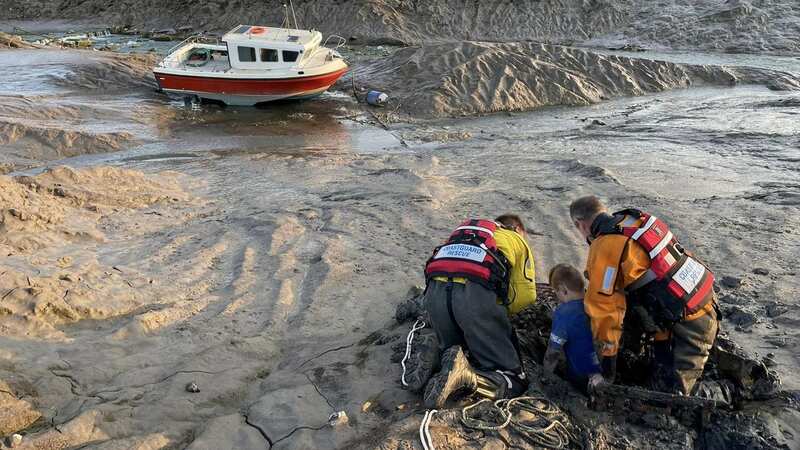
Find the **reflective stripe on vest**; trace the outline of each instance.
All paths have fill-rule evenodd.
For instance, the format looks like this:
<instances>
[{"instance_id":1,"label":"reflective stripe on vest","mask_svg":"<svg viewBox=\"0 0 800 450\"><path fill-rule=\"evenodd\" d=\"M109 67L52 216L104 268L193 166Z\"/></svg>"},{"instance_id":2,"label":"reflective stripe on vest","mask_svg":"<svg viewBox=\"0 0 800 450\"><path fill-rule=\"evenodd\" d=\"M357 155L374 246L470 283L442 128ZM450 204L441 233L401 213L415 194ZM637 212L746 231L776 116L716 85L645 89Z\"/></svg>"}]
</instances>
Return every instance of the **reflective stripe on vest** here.
<instances>
[{"instance_id":1,"label":"reflective stripe on vest","mask_svg":"<svg viewBox=\"0 0 800 450\"><path fill-rule=\"evenodd\" d=\"M461 230L470 230L481 231L485 233L489 234L493 236L494 234L494 230L491 230L483 227L475 226L459 226L456 230L456 231Z\"/></svg>"},{"instance_id":2,"label":"reflective stripe on vest","mask_svg":"<svg viewBox=\"0 0 800 450\"><path fill-rule=\"evenodd\" d=\"M497 259L502 257L497 248L494 233L498 226L494 221L486 220L472 219L464 222L456 228L445 243L435 249L425 268L426 279L438 276L451 277L463 277L481 284L490 289L502 291L503 287L497 285L507 274L505 262ZM500 291L499 294L506 295Z\"/></svg>"},{"instance_id":3,"label":"reflective stripe on vest","mask_svg":"<svg viewBox=\"0 0 800 450\"><path fill-rule=\"evenodd\" d=\"M637 242L648 253L650 260L650 270L629 286L627 290L631 291L641 288L653 281L668 279L667 290L675 297L682 300L686 306L687 311L691 314L704 305L703 300L707 298L713 288L714 278L713 273L697 260L685 254L678 244L668 226L656 217L642 212L639 218L645 222L641 227L627 226L621 227L621 232Z\"/></svg>"}]
</instances>

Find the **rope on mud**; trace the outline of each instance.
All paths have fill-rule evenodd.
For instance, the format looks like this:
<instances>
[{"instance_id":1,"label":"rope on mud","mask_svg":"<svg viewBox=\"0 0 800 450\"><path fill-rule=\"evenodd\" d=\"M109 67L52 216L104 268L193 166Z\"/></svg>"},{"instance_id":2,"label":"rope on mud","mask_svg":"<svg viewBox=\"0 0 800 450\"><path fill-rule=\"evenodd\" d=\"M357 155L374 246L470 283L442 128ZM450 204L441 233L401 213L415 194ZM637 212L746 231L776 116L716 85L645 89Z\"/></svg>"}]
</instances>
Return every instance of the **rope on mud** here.
<instances>
[{"instance_id":1,"label":"rope on mud","mask_svg":"<svg viewBox=\"0 0 800 450\"><path fill-rule=\"evenodd\" d=\"M424 450L435 450L435 449L430 433L429 426L434 414L438 411L434 409L429 411L426 411L424 416L420 425L419 432L421 442Z\"/></svg>"},{"instance_id":2,"label":"rope on mud","mask_svg":"<svg viewBox=\"0 0 800 450\"><path fill-rule=\"evenodd\" d=\"M545 447L557 449L565 449L574 438L564 423L568 420L561 411L547 399L527 396L510 399L502 399L492 402L488 399L483 399L462 409L461 421L465 427L486 431L498 431L510 426L532 442ZM519 411L525 411L533 415L533 419L525 419L525 423L514 418L514 407ZM472 416L468 412L485 403L489 403L488 412L479 413ZM477 418L481 415L491 415L499 418L499 423L494 423Z\"/></svg>"},{"instance_id":3,"label":"rope on mud","mask_svg":"<svg viewBox=\"0 0 800 450\"><path fill-rule=\"evenodd\" d=\"M416 331L420 330L426 326L425 322L420 319L418 319L414 324L407 337L406 343L407 343L405 354L401 362L402 372L401 378L401 382L404 387L408 387L408 384L405 379L407 369L406 368L406 360L410 357L412 346L413 338Z\"/></svg>"}]
</instances>

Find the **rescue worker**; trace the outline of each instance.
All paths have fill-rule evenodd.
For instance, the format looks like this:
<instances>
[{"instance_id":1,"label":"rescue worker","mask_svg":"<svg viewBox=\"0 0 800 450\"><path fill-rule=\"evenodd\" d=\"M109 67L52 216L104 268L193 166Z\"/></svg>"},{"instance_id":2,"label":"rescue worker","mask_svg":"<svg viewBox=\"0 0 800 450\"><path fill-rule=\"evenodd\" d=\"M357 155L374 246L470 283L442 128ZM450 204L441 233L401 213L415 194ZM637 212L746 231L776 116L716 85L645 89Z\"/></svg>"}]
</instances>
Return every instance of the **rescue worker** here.
<instances>
[{"instance_id":1,"label":"rescue worker","mask_svg":"<svg viewBox=\"0 0 800 450\"><path fill-rule=\"evenodd\" d=\"M691 395L717 336L718 320L713 273L691 253L680 245L667 225L655 216L631 208L611 214L596 196L587 196L575 200L570 206L570 215L574 225L590 245L585 274L588 279L588 288L584 298L585 310L590 319L594 343L598 348L604 380L613 383L616 373L616 362L624 320L626 327L636 327L654 338L655 367L651 374L651 388L664 392Z\"/></svg>"},{"instance_id":2,"label":"rescue worker","mask_svg":"<svg viewBox=\"0 0 800 450\"><path fill-rule=\"evenodd\" d=\"M523 369L509 315L517 313L536 300L535 273L533 254L526 240L526 231L522 220L517 215L503 215L494 220L467 220L456 229L445 243L435 249L425 268L427 285L423 303L438 339L440 351L444 352L441 358L441 370L428 381L424 394L425 405L430 408L441 408L450 396L458 390L491 398L507 398L520 395L528 385Z\"/></svg>"}]
</instances>

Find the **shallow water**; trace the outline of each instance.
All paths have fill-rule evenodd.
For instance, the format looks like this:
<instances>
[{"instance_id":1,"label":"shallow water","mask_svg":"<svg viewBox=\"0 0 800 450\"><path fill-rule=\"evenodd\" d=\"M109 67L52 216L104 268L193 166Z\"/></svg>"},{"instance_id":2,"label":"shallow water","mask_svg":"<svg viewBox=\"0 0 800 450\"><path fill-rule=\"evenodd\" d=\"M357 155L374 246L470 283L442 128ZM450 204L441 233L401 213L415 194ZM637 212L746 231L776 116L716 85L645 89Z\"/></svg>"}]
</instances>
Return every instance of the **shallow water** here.
<instances>
[{"instance_id":1,"label":"shallow water","mask_svg":"<svg viewBox=\"0 0 800 450\"><path fill-rule=\"evenodd\" d=\"M600 47L587 47L591 51L602 54L623 56L633 58L641 58L665 61L674 63L753 67L781 71L800 75L800 57L794 56L779 56L748 54L720 53L675 51L661 51L655 50L635 51L613 50Z\"/></svg>"},{"instance_id":2,"label":"shallow water","mask_svg":"<svg viewBox=\"0 0 800 450\"><path fill-rule=\"evenodd\" d=\"M650 176L629 170L634 161L646 166L658 165L658 172L663 174L658 187L688 198L702 192L704 196L723 195L749 190L758 180L791 184L798 172L798 112L792 101L797 101L798 94L771 91L761 86L742 86L734 88L700 88L672 91L644 97L625 98L583 108L548 108L527 113L501 114L480 118L439 121L420 126L398 124L392 132L367 123L369 117L347 93L329 92L313 100L270 103L257 108L220 106L211 103L192 107L158 94L146 92L98 97L90 93L73 92L64 100L62 85L52 82L73 70L68 67L82 62L73 54L48 50L21 57L0 54L0 72L13 81L8 94L51 97L59 104L88 105L105 110L103 117L79 124L82 128L97 132L128 131L144 142L120 152L81 156L48 164L124 164L129 161L181 160L265 154L309 156L337 153L369 154L426 151L455 147L467 149L490 147L536 152L544 158L569 158L579 153L581 161L611 171L622 184L646 190L652 185ZM466 133L472 137L456 143L428 142L408 145L403 136L434 134L441 131ZM776 68L775 57L760 58L750 55L738 60L747 64ZM695 176L708 171L708 161L713 161L713 176ZM690 187L679 175L692 175L693 182ZM736 55L718 55L720 59L736 60ZM591 126L592 119L602 120L606 125Z\"/></svg>"},{"instance_id":3,"label":"shallow water","mask_svg":"<svg viewBox=\"0 0 800 450\"><path fill-rule=\"evenodd\" d=\"M743 278L742 288L721 291L723 308L744 307L761 321L748 330L726 320L722 326L751 352L774 352L786 388L800 388L800 358L793 350L800 341L800 316L794 308L772 319L764 311L772 301L794 306L799 288L795 259L800 250L800 163L799 94L751 86L678 90L575 108L547 108L532 112L379 127L347 93L332 92L310 101L275 103L259 108L228 108L207 104L192 108L140 86L101 93L62 82L81 72L80 63L18 52L28 64L0 66L4 76L25 78L0 98L6 121L91 133L129 132L120 150L63 158L59 152L28 160L28 173L63 164L79 167L110 165L156 173L178 180L193 200L165 202L135 211L105 212L94 219L107 237L102 242L82 240L72 229L64 245L6 258L3 264L37 273L65 256L97 262L95 285L136 292L137 310L107 311L108 318L57 325L63 340L45 340L30 336L2 336L1 347L20 375L37 381L38 396L56 424L95 408L114 421L115 438L154 432L252 436L235 448L264 448L263 436L240 420L241 413L296 448L352 448L347 440L387 427L387 416L420 400L397 385L398 367L389 361L391 344L372 342L389 329L398 330L391 316L408 288L423 282L420 269L431 249L461 218L519 211L527 222L541 282L556 262L583 266L586 248L566 217L569 200L592 192L618 207L639 206L667 219L683 243L697 252L719 274ZM354 419L346 429L319 428L331 412L345 409ZM202 390L188 402L185 384L197 381ZM96 145L89 141L72 146L76 152L91 152ZM777 336L786 342L780 347L767 344ZM770 269L767 276L752 273L755 267ZM380 413L363 412L370 401ZM0 52L10 62L14 52ZM215 429L217 419L231 418ZM287 418L276 422L275 410Z\"/></svg>"}]
</instances>

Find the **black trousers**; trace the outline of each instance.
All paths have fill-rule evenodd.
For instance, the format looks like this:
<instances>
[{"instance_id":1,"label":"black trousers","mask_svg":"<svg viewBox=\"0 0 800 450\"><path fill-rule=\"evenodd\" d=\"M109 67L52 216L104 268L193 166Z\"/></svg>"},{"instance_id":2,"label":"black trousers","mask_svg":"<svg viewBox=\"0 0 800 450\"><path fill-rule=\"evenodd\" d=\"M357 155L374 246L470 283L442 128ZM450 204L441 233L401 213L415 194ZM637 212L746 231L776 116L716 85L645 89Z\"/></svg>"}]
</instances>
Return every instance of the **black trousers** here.
<instances>
[{"instance_id":1,"label":"black trousers","mask_svg":"<svg viewBox=\"0 0 800 450\"><path fill-rule=\"evenodd\" d=\"M448 283L431 280L427 289L424 300L424 306L430 316L431 324L437 335L441 352L454 345L459 345L469 352L470 361L475 369L482 371L506 371L518 374L522 372L521 361L514 343L513 331L506 308L498 303L496 294L477 283L450 283L451 291L448 296Z\"/></svg>"}]
</instances>

